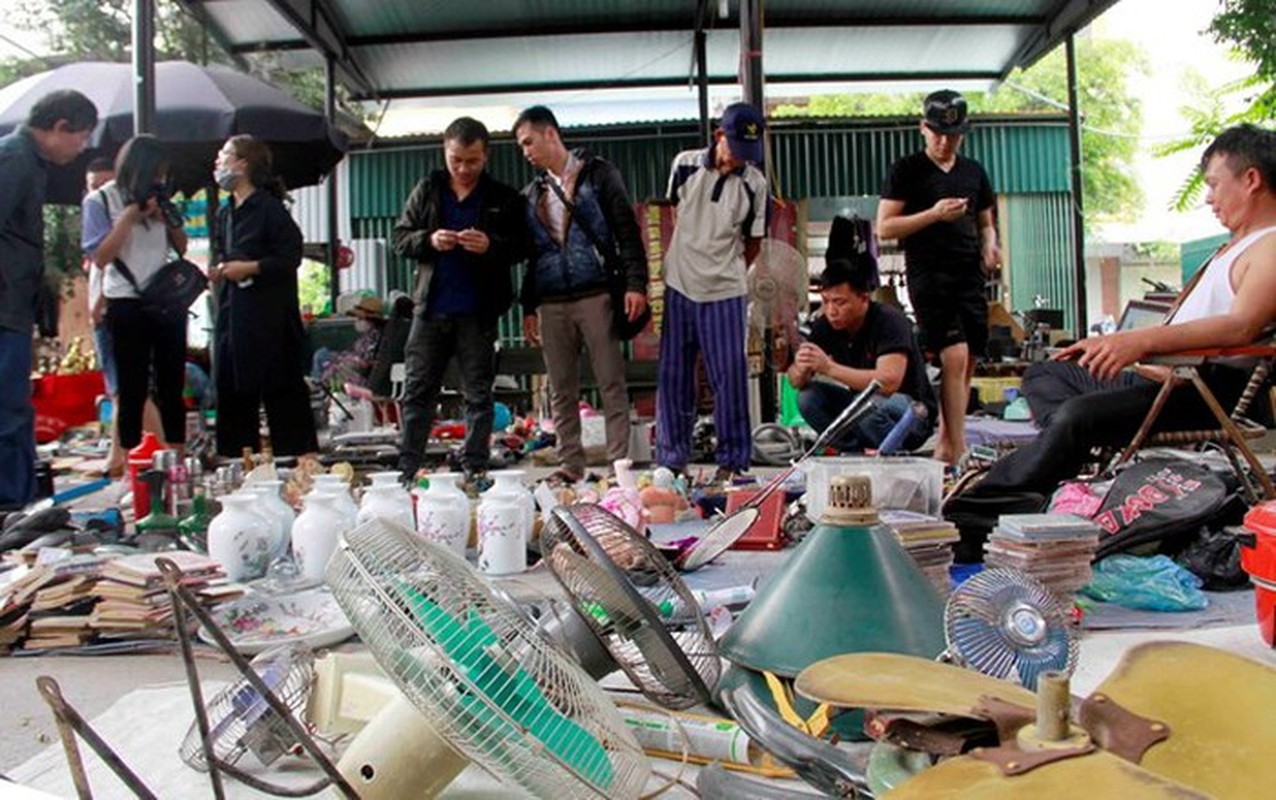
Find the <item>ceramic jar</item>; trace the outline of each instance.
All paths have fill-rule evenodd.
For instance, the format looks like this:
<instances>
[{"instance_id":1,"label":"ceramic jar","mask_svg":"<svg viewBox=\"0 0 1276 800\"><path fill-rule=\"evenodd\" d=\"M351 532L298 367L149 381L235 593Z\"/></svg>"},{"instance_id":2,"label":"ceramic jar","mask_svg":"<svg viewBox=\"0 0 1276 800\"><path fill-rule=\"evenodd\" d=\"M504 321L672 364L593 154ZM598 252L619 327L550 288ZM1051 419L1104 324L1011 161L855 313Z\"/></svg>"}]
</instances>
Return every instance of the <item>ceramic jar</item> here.
<instances>
[{"instance_id":1,"label":"ceramic jar","mask_svg":"<svg viewBox=\"0 0 1276 800\"><path fill-rule=\"evenodd\" d=\"M278 533L277 545L272 555L272 560L288 553L290 549L291 529L297 515L289 503L284 500L281 494L283 482L279 480L261 480L245 486L244 491L255 493L259 499L257 510L276 521Z\"/></svg>"},{"instance_id":2,"label":"ceramic jar","mask_svg":"<svg viewBox=\"0 0 1276 800\"><path fill-rule=\"evenodd\" d=\"M417 494L416 508L417 514L417 532L424 539L444 546L460 557L464 558L469 536L470 522L470 504L468 496L457 485L460 473L434 473L429 475L429 488Z\"/></svg>"},{"instance_id":3,"label":"ceramic jar","mask_svg":"<svg viewBox=\"0 0 1276 800\"><path fill-rule=\"evenodd\" d=\"M377 518L383 518L403 526L410 531L416 531L416 524L411 494L397 483L389 485L380 485L374 484L365 489L359 511L356 518L356 526Z\"/></svg>"},{"instance_id":4,"label":"ceramic jar","mask_svg":"<svg viewBox=\"0 0 1276 800\"><path fill-rule=\"evenodd\" d=\"M536 506L534 497L530 490L521 481L525 474L524 470L498 470L489 472L495 483L483 494L484 498L502 498L515 504L520 510L520 530L525 542L530 541L533 534L536 516Z\"/></svg>"},{"instance_id":5,"label":"ceramic jar","mask_svg":"<svg viewBox=\"0 0 1276 800\"><path fill-rule=\"evenodd\" d=\"M525 511L521 504L513 499L498 496L484 498L479 505L477 515L479 539L478 566L482 572L494 575L505 575L523 572L527 569L526 548L526 538L523 531Z\"/></svg>"},{"instance_id":6,"label":"ceramic jar","mask_svg":"<svg viewBox=\"0 0 1276 800\"><path fill-rule=\"evenodd\" d=\"M222 565L229 580L236 582L252 580L264 576L271 560L278 541L278 531L275 520L253 509L260 502L256 494L233 493L219 498L223 509L209 524L207 533L208 555Z\"/></svg>"},{"instance_id":7,"label":"ceramic jar","mask_svg":"<svg viewBox=\"0 0 1276 800\"><path fill-rule=\"evenodd\" d=\"M314 476L312 492L318 490L327 492L336 496L339 509L353 521L357 517L358 507L351 494L349 484L338 475L330 474Z\"/></svg>"},{"instance_id":8,"label":"ceramic jar","mask_svg":"<svg viewBox=\"0 0 1276 800\"><path fill-rule=\"evenodd\" d=\"M380 486L397 486L401 485L401 473L397 471L380 471L369 473L367 476L371 487Z\"/></svg>"},{"instance_id":9,"label":"ceramic jar","mask_svg":"<svg viewBox=\"0 0 1276 800\"><path fill-rule=\"evenodd\" d=\"M323 582L326 565L337 546L340 535L350 529L349 521L338 507L339 498L334 494L322 491L313 491L306 497L303 511L297 517L292 527L291 538L292 553L300 574L307 582Z\"/></svg>"}]
</instances>

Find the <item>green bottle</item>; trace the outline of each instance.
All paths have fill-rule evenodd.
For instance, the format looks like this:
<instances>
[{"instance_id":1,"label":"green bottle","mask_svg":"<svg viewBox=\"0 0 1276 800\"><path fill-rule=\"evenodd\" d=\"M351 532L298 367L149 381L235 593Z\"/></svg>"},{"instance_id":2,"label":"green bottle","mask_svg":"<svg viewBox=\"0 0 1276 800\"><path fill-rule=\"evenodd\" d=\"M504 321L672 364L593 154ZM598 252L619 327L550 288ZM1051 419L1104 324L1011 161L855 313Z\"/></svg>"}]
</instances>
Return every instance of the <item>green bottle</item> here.
<instances>
[{"instance_id":1,"label":"green bottle","mask_svg":"<svg viewBox=\"0 0 1276 800\"><path fill-rule=\"evenodd\" d=\"M178 522L177 518L165 512L164 484L166 476L163 470L151 469L142 474L142 479L147 485L150 508L150 513L136 522L136 537L142 549L165 549L166 541L174 543L178 534Z\"/></svg>"},{"instance_id":2,"label":"green bottle","mask_svg":"<svg viewBox=\"0 0 1276 800\"><path fill-rule=\"evenodd\" d=\"M203 487L195 487L192 499L192 513L178 523L179 538L185 547L193 551L201 553L207 553L207 529L212 518Z\"/></svg>"}]
</instances>

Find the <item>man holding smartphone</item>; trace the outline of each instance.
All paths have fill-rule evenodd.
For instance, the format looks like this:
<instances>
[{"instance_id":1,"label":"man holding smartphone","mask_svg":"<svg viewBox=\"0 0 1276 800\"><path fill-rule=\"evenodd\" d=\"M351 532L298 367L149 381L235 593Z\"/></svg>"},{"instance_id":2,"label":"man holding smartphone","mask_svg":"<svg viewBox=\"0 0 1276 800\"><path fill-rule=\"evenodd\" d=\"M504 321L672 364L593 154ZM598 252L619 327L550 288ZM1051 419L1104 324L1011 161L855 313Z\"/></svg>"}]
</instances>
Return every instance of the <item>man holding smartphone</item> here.
<instances>
[{"instance_id":1,"label":"man holding smartphone","mask_svg":"<svg viewBox=\"0 0 1276 800\"><path fill-rule=\"evenodd\" d=\"M993 213L995 199L988 176L978 162L958 154L969 125L966 100L957 92L942 89L926 97L920 127L925 143L925 150L902 158L893 165L883 185L877 219L877 235L883 239L898 239L904 252L910 301L927 350L937 355L941 364L940 434L934 457L951 465L957 465L965 450L964 419L975 362L987 345L987 301L984 294L985 271L999 265L1000 257Z\"/></svg>"},{"instance_id":2,"label":"man holding smartphone","mask_svg":"<svg viewBox=\"0 0 1276 800\"><path fill-rule=\"evenodd\" d=\"M410 195L392 233L395 252L418 261L414 316L405 351L406 383L402 409L399 467L405 482L413 479L421 464L445 370L452 357L457 359L465 405L466 430L462 458L467 483L480 489L489 463L494 411L495 348L499 317L508 309L513 297L511 267L522 258L526 239L522 196L517 191L486 174L490 134L480 121L462 116L450 124L443 134L444 170L437 170L421 180Z\"/></svg>"}]
</instances>

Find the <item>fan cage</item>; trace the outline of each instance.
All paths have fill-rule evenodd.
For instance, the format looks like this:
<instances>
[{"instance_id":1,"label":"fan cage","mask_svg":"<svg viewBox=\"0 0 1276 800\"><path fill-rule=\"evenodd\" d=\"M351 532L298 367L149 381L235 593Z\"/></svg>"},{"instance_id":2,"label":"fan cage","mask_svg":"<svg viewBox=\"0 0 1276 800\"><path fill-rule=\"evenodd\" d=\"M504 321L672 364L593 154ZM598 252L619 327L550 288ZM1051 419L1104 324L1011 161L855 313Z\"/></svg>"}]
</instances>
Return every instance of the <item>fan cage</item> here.
<instances>
[{"instance_id":1,"label":"fan cage","mask_svg":"<svg viewBox=\"0 0 1276 800\"><path fill-rule=\"evenodd\" d=\"M568 594L581 618L594 630L623 671L646 697L667 708L681 709L709 701L721 674L721 661L711 633L698 604L673 567L656 548L616 516L597 505L581 504L555 508L542 533L542 552L551 572Z\"/></svg>"},{"instance_id":2,"label":"fan cage","mask_svg":"<svg viewBox=\"0 0 1276 800\"><path fill-rule=\"evenodd\" d=\"M497 598L466 561L395 523L377 518L343 535L327 567L327 580L338 602L378 662L441 737L483 768L539 797L568 798L588 797L637 798L647 779L649 764L612 702L584 672L547 644L515 609Z\"/></svg>"},{"instance_id":3,"label":"fan cage","mask_svg":"<svg viewBox=\"0 0 1276 800\"><path fill-rule=\"evenodd\" d=\"M1038 677L1045 671L1056 671L1071 675L1079 658L1079 643L1071 628L1067 615L1056 597L1039 582L1025 573L1009 568L986 569L963 582L949 598L945 611L945 633L948 651L960 664L996 678L1015 681L1035 692ZM1030 619L1034 626L1029 635L1015 627L1015 619Z\"/></svg>"},{"instance_id":4,"label":"fan cage","mask_svg":"<svg viewBox=\"0 0 1276 800\"><path fill-rule=\"evenodd\" d=\"M219 692L207 703L206 710L215 757L222 763L234 766L247 752L252 752L263 767L267 767L297 744L295 734L247 680L240 680ZM314 656L307 645L297 643L273 647L260 653L250 662L250 666L273 692L291 711L294 717L299 717L309 698L314 676ZM179 748L179 757L190 767L202 772L209 771L197 723L192 723Z\"/></svg>"}]
</instances>

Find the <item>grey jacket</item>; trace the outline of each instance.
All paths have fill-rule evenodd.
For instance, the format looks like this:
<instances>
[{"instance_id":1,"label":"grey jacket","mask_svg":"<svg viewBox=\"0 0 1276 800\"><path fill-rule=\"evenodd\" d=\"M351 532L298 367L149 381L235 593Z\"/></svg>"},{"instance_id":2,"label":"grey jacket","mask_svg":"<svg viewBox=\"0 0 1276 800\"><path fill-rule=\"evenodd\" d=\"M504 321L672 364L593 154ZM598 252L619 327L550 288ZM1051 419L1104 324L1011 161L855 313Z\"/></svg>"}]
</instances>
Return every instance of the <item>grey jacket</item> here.
<instances>
[{"instance_id":1,"label":"grey jacket","mask_svg":"<svg viewBox=\"0 0 1276 800\"><path fill-rule=\"evenodd\" d=\"M46 191L47 163L39 154L34 141L25 128L21 128L0 139L0 328L30 333L35 320L38 287L44 276L43 242L44 238L43 207Z\"/></svg>"}]
</instances>

